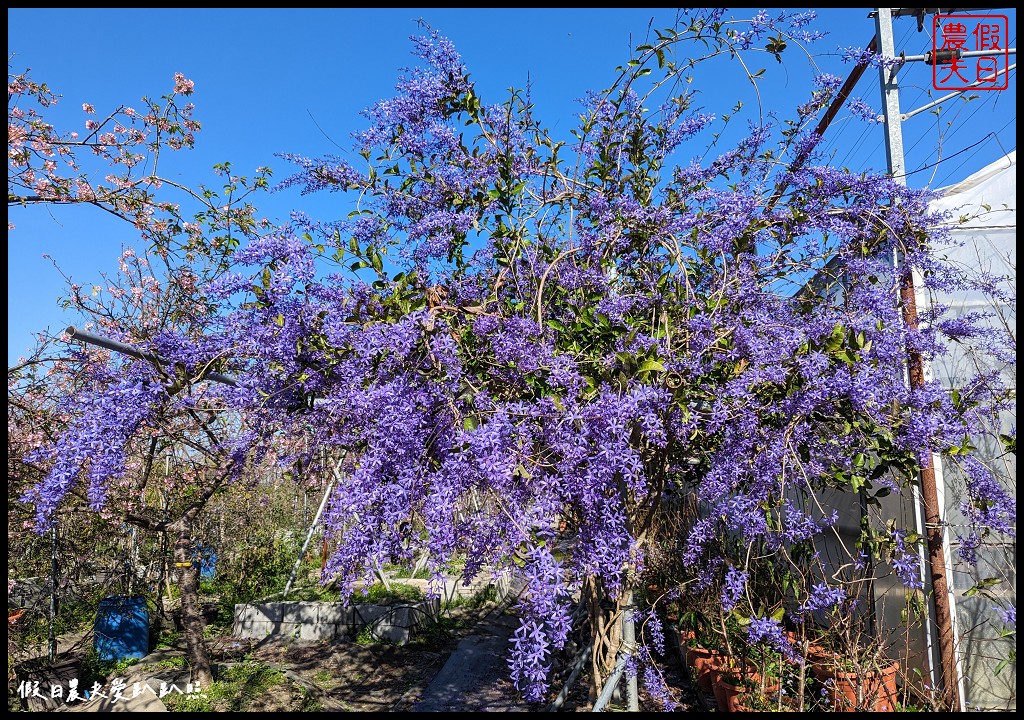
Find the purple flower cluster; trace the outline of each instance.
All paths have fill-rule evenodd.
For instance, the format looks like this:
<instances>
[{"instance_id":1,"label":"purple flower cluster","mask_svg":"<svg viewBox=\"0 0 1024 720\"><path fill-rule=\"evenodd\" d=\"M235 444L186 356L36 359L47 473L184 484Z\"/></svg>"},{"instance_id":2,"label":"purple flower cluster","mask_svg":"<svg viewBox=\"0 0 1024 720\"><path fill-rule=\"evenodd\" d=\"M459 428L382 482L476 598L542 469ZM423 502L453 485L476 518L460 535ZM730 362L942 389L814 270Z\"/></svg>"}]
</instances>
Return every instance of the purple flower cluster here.
<instances>
[{"instance_id":1,"label":"purple flower cluster","mask_svg":"<svg viewBox=\"0 0 1024 720\"><path fill-rule=\"evenodd\" d=\"M1014 606L1009 606L1005 608L996 606L994 609L1000 617L1003 623L1010 628L1015 630L1016 611Z\"/></svg>"},{"instance_id":2,"label":"purple flower cluster","mask_svg":"<svg viewBox=\"0 0 1024 720\"><path fill-rule=\"evenodd\" d=\"M841 587L832 587L824 583L817 583L810 588L808 596L801 605L800 610L805 613L818 611L833 612L839 612L844 608L848 598L846 591Z\"/></svg>"},{"instance_id":3,"label":"purple flower cluster","mask_svg":"<svg viewBox=\"0 0 1024 720\"><path fill-rule=\"evenodd\" d=\"M1014 397L998 372L986 368L970 378L958 399L934 381L911 389L903 378L908 346L928 358L940 357L950 341L969 342L1006 364L1015 359L1015 344L982 329L984 314L949 320L939 306L911 331L902 317L893 252L925 271L926 291L966 287L969 282L927 252L929 196L883 176L855 174L810 160L797 171L779 170L779 155L811 149L815 138L788 136L782 123L755 124L738 144L708 162L670 163L713 118L692 108L691 92L660 98L675 82L657 83L649 97L630 85L587 96L569 163L518 92L503 106L483 105L450 41L432 33L413 42L422 66L404 71L394 97L373 105L355 147L371 165L358 174L341 159L286 156L300 168L282 188L360 192L360 210L344 221L315 222L303 216L237 250L227 271L202 288L209 305L190 326L149 334L148 345L192 375L215 362L234 374L239 386L210 391L245 423L217 450L237 468L263 462L274 444L283 463L344 451L349 459L324 518L337 549L325 568L346 594L384 563L409 562L426 550L435 580L456 560L465 560L464 580L486 572L516 572L525 582L509 663L513 679L531 702L544 699L554 658L570 636L572 595L592 579L613 599L643 574L655 541L647 531L665 502L693 501L701 513L677 544L676 570L731 610L757 589L757 562L787 562L798 548L811 586L788 591L802 613L846 612L852 603L846 588L825 582L814 544L839 516L817 502L824 491L900 491L935 451L944 452L964 475L967 557L986 532L1014 533L1015 500L997 477L962 447ZM34 457L51 464L46 480L28 495L44 528L76 481L87 477L93 506L125 470L125 449L171 401L156 376L131 363L67 403L72 422L64 437ZM761 15L722 44L739 48L782 30L801 33L808 17ZM893 569L910 587L920 587L918 559L900 530L893 533ZM632 663L653 695L672 705L653 657L640 648ZM754 617L749 638L783 651L776 621ZM837 89L837 77L821 76L803 113L813 113ZM324 274L319 257L326 252L359 260L337 273ZM847 557L853 569L865 571L877 557ZM655 647L664 640L652 616L646 616ZM788 189L778 205L770 200L783 179ZM856 62L878 60L850 51Z\"/></svg>"},{"instance_id":4,"label":"purple flower cluster","mask_svg":"<svg viewBox=\"0 0 1024 720\"><path fill-rule=\"evenodd\" d=\"M869 65L877 68L881 67L888 68L896 67L904 62L900 57L885 57L878 53L865 48L852 47L843 48L840 56L843 62L852 63L859 65Z\"/></svg>"},{"instance_id":5,"label":"purple flower cluster","mask_svg":"<svg viewBox=\"0 0 1024 720\"><path fill-rule=\"evenodd\" d=\"M101 510L107 502L107 489L124 474L127 459L126 444L151 416L165 396L164 388L151 378L142 377L138 372L131 372L120 378L107 378L95 390L70 399L66 411L73 419L67 430L54 444L38 449L25 458L29 462L46 462L50 468L44 480L24 494L19 501L35 505L37 529L41 532L50 529L55 522L60 505L83 475L88 483L88 504L94 510Z\"/></svg>"},{"instance_id":6,"label":"purple flower cluster","mask_svg":"<svg viewBox=\"0 0 1024 720\"><path fill-rule=\"evenodd\" d=\"M738 603L741 596L745 590L748 577L748 573L739 570L731 566L726 573L723 585L721 598L722 606L725 611L730 611L734 609Z\"/></svg>"},{"instance_id":7,"label":"purple flower cluster","mask_svg":"<svg viewBox=\"0 0 1024 720\"><path fill-rule=\"evenodd\" d=\"M880 114L873 109L866 101L858 97L854 97L849 100L848 104L848 108L853 116L870 123L881 123Z\"/></svg>"},{"instance_id":8,"label":"purple flower cluster","mask_svg":"<svg viewBox=\"0 0 1024 720\"><path fill-rule=\"evenodd\" d=\"M779 621L773 618L751 617L747 629L747 640L752 645L762 645L780 654L791 662L797 660L797 655L794 648L786 635L785 629Z\"/></svg>"},{"instance_id":9,"label":"purple flower cluster","mask_svg":"<svg viewBox=\"0 0 1024 720\"><path fill-rule=\"evenodd\" d=\"M906 543L906 532L899 529L892 529L891 536L893 545L891 563L894 570L908 588L923 590L923 582L921 574L921 565L920 558L915 548Z\"/></svg>"},{"instance_id":10,"label":"purple flower cluster","mask_svg":"<svg viewBox=\"0 0 1024 720\"><path fill-rule=\"evenodd\" d=\"M541 545L530 548L525 568L526 584L523 606L527 613L511 640L514 649L509 664L513 681L524 689L527 700L533 702L541 701L548 686L549 658L553 650L563 647L570 631L568 594L562 583L562 573L561 568L548 549Z\"/></svg>"}]
</instances>

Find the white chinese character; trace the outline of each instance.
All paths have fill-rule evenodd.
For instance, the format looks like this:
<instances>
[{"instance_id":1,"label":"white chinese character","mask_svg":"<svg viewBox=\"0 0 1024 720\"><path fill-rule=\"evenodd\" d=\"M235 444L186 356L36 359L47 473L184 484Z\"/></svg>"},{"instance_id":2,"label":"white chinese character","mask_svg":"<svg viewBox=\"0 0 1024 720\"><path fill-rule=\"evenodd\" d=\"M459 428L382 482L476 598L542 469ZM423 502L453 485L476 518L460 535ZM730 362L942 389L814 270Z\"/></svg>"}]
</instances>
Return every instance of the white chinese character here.
<instances>
[{"instance_id":1,"label":"white chinese character","mask_svg":"<svg viewBox=\"0 0 1024 720\"><path fill-rule=\"evenodd\" d=\"M127 686L125 680L118 678L113 678L110 691L111 695L112 703L115 703L122 698L122 694Z\"/></svg>"},{"instance_id":2,"label":"white chinese character","mask_svg":"<svg viewBox=\"0 0 1024 720\"><path fill-rule=\"evenodd\" d=\"M39 681L23 681L18 685L19 696L22 698L26 698L30 696L37 697L41 697L39 690Z\"/></svg>"},{"instance_id":3,"label":"white chinese character","mask_svg":"<svg viewBox=\"0 0 1024 720\"><path fill-rule=\"evenodd\" d=\"M181 695L181 690L177 685L172 684L168 687L167 682L161 682L159 697L162 698L171 692L174 692Z\"/></svg>"},{"instance_id":4,"label":"white chinese character","mask_svg":"<svg viewBox=\"0 0 1024 720\"><path fill-rule=\"evenodd\" d=\"M133 697L139 697L145 689L146 690L155 695L156 691L146 682L145 683L135 682L133 685Z\"/></svg>"}]
</instances>

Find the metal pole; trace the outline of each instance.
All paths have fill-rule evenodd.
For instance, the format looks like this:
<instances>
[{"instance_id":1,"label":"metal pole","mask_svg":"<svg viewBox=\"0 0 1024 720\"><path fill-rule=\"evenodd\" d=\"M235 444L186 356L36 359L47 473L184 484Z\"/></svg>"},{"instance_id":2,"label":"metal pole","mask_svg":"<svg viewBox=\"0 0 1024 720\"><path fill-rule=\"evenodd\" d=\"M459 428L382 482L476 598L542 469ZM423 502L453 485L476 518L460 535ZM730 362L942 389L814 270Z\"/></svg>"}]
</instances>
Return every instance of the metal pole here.
<instances>
[{"instance_id":1,"label":"metal pole","mask_svg":"<svg viewBox=\"0 0 1024 720\"><path fill-rule=\"evenodd\" d=\"M72 340L78 340L137 358L165 365L173 365L170 360L154 353L139 349L131 345L107 338L79 329L74 326L69 326L65 331ZM232 386L237 386L237 380L233 377L217 373L208 373L201 379L206 379Z\"/></svg>"},{"instance_id":2,"label":"metal pole","mask_svg":"<svg viewBox=\"0 0 1024 720\"><path fill-rule=\"evenodd\" d=\"M797 170L801 168L821 139L825 131L849 97L853 89L868 67L869 62L864 62L855 66L839 90L815 128L810 142L794 160L789 167L785 177L791 177ZM791 182L787 179L777 185L763 212L766 216L772 210L782 197ZM868 47L868 52L875 52L877 48L877 35L871 38Z\"/></svg>"},{"instance_id":3,"label":"metal pole","mask_svg":"<svg viewBox=\"0 0 1024 720\"><path fill-rule=\"evenodd\" d=\"M983 81L977 81L967 86L967 89L954 92L948 94L914 110L901 114L900 118L904 121L918 114L943 103L948 100L961 95L970 89L981 85ZM1017 67L1015 63L1006 68L999 70L994 76L1005 74Z\"/></svg>"},{"instance_id":4,"label":"metal pole","mask_svg":"<svg viewBox=\"0 0 1024 720\"><path fill-rule=\"evenodd\" d=\"M624 646L631 652L636 647L635 624L633 617L633 593L631 589L626 589L623 598L622 638ZM626 677L626 687L627 709L631 712L639 712L637 678L636 674Z\"/></svg>"},{"instance_id":5,"label":"metal pole","mask_svg":"<svg viewBox=\"0 0 1024 720\"><path fill-rule=\"evenodd\" d=\"M57 529L56 524L51 531L51 574L50 581L51 585L50 596L48 637L48 656L51 663L56 660L57 652L57 642L55 632L56 615L58 610L57 585L58 581L58 544Z\"/></svg>"},{"instance_id":6,"label":"metal pole","mask_svg":"<svg viewBox=\"0 0 1024 720\"><path fill-rule=\"evenodd\" d=\"M572 670L561 691L553 702L544 709L548 712L556 712L563 705L572 687L583 668L591 652L592 644L589 644L579 652L573 664Z\"/></svg>"},{"instance_id":7,"label":"metal pole","mask_svg":"<svg viewBox=\"0 0 1024 720\"><path fill-rule=\"evenodd\" d=\"M625 667L626 662L631 655L632 649L620 655L614 670L605 683L599 696L593 707L592 712L598 712L602 711L611 698Z\"/></svg>"},{"instance_id":8,"label":"metal pole","mask_svg":"<svg viewBox=\"0 0 1024 720\"><path fill-rule=\"evenodd\" d=\"M941 459L931 452L929 465L920 469L920 483L932 589L931 598L937 632L942 676L942 699L947 709L957 711L963 706L963 688L955 639L955 605L948 577L953 574L946 561L946 548L948 541L943 532L944 513L940 503ZM905 169L897 75L898 66L890 70L883 65L878 69L882 96L888 170L893 179L905 184ZM900 293L907 330L913 332L917 327L916 289L912 267L902 269ZM879 53L886 58L896 57L892 29L892 9L878 7L875 19ZM923 387L927 377L926 361L918 351L909 350L907 371L909 383L913 389ZM934 682L933 653L929 652L929 662ZM930 647L932 634L930 628L927 636Z\"/></svg>"},{"instance_id":9,"label":"metal pole","mask_svg":"<svg viewBox=\"0 0 1024 720\"><path fill-rule=\"evenodd\" d=\"M312 537L327 503L336 480L340 479L338 468L344 460L344 455L332 469L332 477L327 486L320 504L313 521L310 526L306 537L283 593L286 598L296 577L303 558L308 548Z\"/></svg>"}]
</instances>

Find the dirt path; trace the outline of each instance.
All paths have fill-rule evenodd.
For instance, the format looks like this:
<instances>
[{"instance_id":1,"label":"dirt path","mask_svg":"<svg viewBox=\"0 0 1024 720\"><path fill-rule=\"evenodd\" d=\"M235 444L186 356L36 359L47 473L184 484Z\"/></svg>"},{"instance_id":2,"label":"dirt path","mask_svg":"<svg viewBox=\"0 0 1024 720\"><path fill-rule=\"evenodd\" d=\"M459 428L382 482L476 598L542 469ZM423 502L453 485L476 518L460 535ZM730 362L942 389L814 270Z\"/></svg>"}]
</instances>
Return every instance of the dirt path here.
<instances>
[{"instance_id":1,"label":"dirt path","mask_svg":"<svg viewBox=\"0 0 1024 720\"><path fill-rule=\"evenodd\" d=\"M435 676L411 709L415 712L446 712L450 711L491 712L503 712L530 711L508 678L509 672L506 660L510 638L516 626L515 618L504 616L482 624L474 629L474 633L462 639L442 669Z\"/></svg>"}]
</instances>

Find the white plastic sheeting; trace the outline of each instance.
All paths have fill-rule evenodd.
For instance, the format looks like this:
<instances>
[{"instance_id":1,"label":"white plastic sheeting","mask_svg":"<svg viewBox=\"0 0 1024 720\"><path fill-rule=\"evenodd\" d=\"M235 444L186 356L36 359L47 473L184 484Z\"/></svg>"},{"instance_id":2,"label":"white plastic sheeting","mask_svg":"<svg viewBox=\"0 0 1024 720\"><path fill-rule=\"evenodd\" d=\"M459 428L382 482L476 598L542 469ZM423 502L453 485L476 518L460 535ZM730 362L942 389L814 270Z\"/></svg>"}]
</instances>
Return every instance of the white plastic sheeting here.
<instances>
[{"instance_id":1,"label":"white plastic sheeting","mask_svg":"<svg viewBox=\"0 0 1024 720\"><path fill-rule=\"evenodd\" d=\"M967 709L1016 709L1016 665L1008 660L1016 645L1015 638L1000 637L1007 629L997 610L1016 606L1016 536L988 536L978 551L976 563L968 563L958 556L956 538L966 530L961 505L964 500L962 478L954 466L944 462L940 490L946 514L947 536L952 542L946 559L952 570L952 589L956 615L957 647L963 682L962 690ZM992 281L993 292L971 291L931 296L927 302L947 304L952 317L974 312L995 313L990 323L993 330L1015 340L1016 210L1016 155L1015 151L942 191L942 197L932 202L932 209L947 213L951 242L936 249L971 275L986 274ZM948 386L958 386L982 369L999 370L1012 386L1016 388L1016 365L1002 362L968 344L959 343L931 363L931 375ZM981 457L1003 486L1016 495L1016 457L1005 452L998 435L1016 429L1015 411L1003 413L998 426L971 440L981 451ZM1001 581L982 592L969 590L990 577Z\"/></svg>"}]
</instances>

